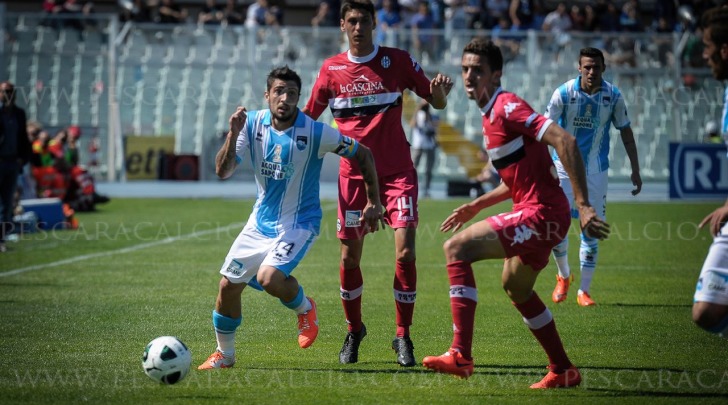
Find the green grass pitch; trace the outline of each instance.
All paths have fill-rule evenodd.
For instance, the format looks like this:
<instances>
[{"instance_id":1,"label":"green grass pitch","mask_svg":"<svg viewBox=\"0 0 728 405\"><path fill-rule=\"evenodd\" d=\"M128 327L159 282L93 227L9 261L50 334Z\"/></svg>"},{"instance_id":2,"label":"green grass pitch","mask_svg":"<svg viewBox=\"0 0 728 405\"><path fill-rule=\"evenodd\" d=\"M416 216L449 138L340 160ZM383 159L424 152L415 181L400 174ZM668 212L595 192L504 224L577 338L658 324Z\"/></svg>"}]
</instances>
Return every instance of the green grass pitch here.
<instances>
[{"instance_id":1,"label":"green grass pitch","mask_svg":"<svg viewBox=\"0 0 728 405\"><path fill-rule=\"evenodd\" d=\"M395 332L392 290L393 264L393 235L390 229L367 237L362 267L365 280L362 315L370 333L362 343L358 365L339 365L338 355L346 330L339 298L338 241L335 237L335 202L325 201L321 236L294 274L319 306L320 335L312 347L303 351L296 344L296 317L271 296L248 289L243 294L244 322L237 335L238 362L234 369L199 372L194 368L216 348L211 317L222 260L252 208L252 201L219 200L115 199L97 212L79 215L80 229L29 234L0 257L0 403L130 404L135 403L270 404L443 403L447 404L548 402L555 403L725 403L728 399L728 342L694 327L690 315L695 282L710 242L708 232L695 226L717 204L608 204L613 237L600 244L599 263L592 287L596 308L577 307L574 289L566 302L556 305L549 300L555 279L555 264L548 264L535 288L553 313L568 354L584 374L581 388L535 392L527 387L544 376L547 359L500 287L501 260L475 263L479 294L474 345L475 375L466 381L430 372L419 366L404 370L397 365L390 344ZM451 340L452 329L442 243L448 236L437 231L438 225L462 200L438 201L420 201L421 222L417 238L418 297L412 334L417 359L446 351ZM177 335L193 352L193 371L176 386L162 386L145 377L140 365L144 345L159 335ZM575 223L571 230L570 262L578 280L578 239ZM482 212L476 219L510 208L504 204Z\"/></svg>"}]
</instances>

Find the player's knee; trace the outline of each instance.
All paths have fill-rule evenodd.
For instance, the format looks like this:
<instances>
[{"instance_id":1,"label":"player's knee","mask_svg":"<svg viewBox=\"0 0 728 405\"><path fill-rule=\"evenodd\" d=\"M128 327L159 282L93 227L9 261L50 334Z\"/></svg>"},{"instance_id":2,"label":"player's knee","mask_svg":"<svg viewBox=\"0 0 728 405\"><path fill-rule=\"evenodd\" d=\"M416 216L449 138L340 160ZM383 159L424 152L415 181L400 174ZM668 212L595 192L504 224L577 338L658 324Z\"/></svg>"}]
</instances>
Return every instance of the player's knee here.
<instances>
[{"instance_id":1,"label":"player's knee","mask_svg":"<svg viewBox=\"0 0 728 405\"><path fill-rule=\"evenodd\" d=\"M692 315L693 322L699 327L707 331L718 335L724 338L728 338L728 314L723 310L718 309L709 305L698 305L701 303L697 303L693 306Z\"/></svg>"},{"instance_id":2,"label":"player's knee","mask_svg":"<svg viewBox=\"0 0 728 405\"><path fill-rule=\"evenodd\" d=\"M410 262L415 260L416 258L414 249L410 248L402 248L404 249L399 249L396 253L396 260L402 262Z\"/></svg>"},{"instance_id":3,"label":"player's knee","mask_svg":"<svg viewBox=\"0 0 728 405\"><path fill-rule=\"evenodd\" d=\"M459 242L451 238L445 241L443 245L443 249L447 263L452 262L460 259L461 246Z\"/></svg>"},{"instance_id":4,"label":"player's knee","mask_svg":"<svg viewBox=\"0 0 728 405\"><path fill-rule=\"evenodd\" d=\"M345 269L353 269L359 266L360 262L358 258L351 256L343 255L341 259L340 265Z\"/></svg>"},{"instance_id":5,"label":"player's knee","mask_svg":"<svg viewBox=\"0 0 728 405\"><path fill-rule=\"evenodd\" d=\"M242 283L234 283L226 277L222 277L219 284L220 295L225 296L235 294L240 294L244 288L245 285Z\"/></svg>"},{"instance_id":6,"label":"player's knee","mask_svg":"<svg viewBox=\"0 0 728 405\"><path fill-rule=\"evenodd\" d=\"M694 323L698 326L703 329L708 330L716 324L719 320L709 309L709 307L704 306L695 304L693 307L692 312L692 319Z\"/></svg>"}]
</instances>

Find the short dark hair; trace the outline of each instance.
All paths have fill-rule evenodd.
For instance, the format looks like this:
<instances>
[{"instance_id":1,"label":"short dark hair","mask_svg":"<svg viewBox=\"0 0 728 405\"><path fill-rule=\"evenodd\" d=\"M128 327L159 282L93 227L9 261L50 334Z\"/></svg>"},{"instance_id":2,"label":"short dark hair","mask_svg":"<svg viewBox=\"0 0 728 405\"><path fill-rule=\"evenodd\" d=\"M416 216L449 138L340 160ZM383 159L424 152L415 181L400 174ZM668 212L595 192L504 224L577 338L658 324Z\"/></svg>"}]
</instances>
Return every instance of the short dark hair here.
<instances>
[{"instance_id":1,"label":"short dark hair","mask_svg":"<svg viewBox=\"0 0 728 405\"><path fill-rule=\"evenodd\" d=\"M603 66L605 64L605 60L603 52L600 49L592 47L585 47L580 50L579 55L579 65L581 62L581 58L584 57L601 60Z\"/></svg>"},{"instance_id":2,"label":"short dark hair","mask_svg":"<svg viewBox=\"0 0 728 405\"><path fill-rule=\"evenodd\" d=\"M463 54L468 53L476 54L485 58L491 71L501 71L503 68L503 57L500 48L488 39L480 37L475 37L463 48Z\"/></svg>"},{"instance_id":3,"label":"short dark hair","mask_svg":"<svg viewBox=\"0 0 728 405\"><path fill-rule=\"evenodd\" d=\"M340 15L343 20L347 13L353 10L360 10L369 13L374 21L376 17L376 13L374 5L371 0L345 0L342 4L340 11Z\"/></svg>"},{"instance_id":4,"label":"short dark hair","mask_svg":"<svg viewBox=\"0 0 728 405\"><path fill-rule=\"evenodd\" d=\"M717 7L710 9L704 13L701 19L701 26L705 29L710 29L710 37L709 39L719 47L724 44L728 44L728 7L724 6L720 7Z\"/></svg>"},{"instance_id":5,"label":"short dark hair","mask_svg":"<svg viewBox=\"0 0 728 405\"><path fill-rule=\"evenodd\" d=\"M291 69L286 65L286 66L275 68L270 72L267 78L267 90L271 89L275 80L278 79L284 81L294 81L299 89L296 89L300 92L302 84L300 77L295 71Z\"/></svg>"}]
</instances>

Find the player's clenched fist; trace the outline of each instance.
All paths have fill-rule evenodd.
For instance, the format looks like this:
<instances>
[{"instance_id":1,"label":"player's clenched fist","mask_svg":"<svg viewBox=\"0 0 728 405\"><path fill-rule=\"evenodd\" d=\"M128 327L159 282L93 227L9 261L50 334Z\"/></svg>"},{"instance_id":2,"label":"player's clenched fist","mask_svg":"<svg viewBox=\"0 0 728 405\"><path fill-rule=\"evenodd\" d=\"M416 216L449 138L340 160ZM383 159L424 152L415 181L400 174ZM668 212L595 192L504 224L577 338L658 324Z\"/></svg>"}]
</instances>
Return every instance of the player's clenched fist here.
<instances>
[{"instance_id":1,"label":"player's clenched fist","mask_svg":"<svg viewBox=\"0 0 728 405\"><path fill-rule=\"evenodd\" d=\"M239 134L242 129L244 124L247 117L246 111L247 111L245 107L238 107L236 111L231 116L229 120L230 131L235 137Z\"/></svg>"}]
</instances>

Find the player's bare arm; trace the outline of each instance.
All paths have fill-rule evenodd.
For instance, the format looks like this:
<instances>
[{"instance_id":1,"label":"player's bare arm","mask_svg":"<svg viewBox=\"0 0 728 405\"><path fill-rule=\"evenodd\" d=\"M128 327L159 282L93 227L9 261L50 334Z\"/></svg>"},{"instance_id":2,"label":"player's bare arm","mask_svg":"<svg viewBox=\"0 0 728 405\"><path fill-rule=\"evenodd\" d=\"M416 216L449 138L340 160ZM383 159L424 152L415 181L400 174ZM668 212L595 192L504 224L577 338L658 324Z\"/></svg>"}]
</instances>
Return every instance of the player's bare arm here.
<instances>
[{"instance_id":1,"label":"player's bare arm","mask_svg":"<svg viewBox=\"0 0 728 405\"><path fill-rule=\"evenodd\" d=\"M374 232L378 230L381 221L382 228L384 228L383 211L384 209L381 203L376 170L373 154L366 146L360 143L354 157L357 161L365 184L367 199L367 204L362 213L360 220L367 224L370 232Z\"/></svg>"},{"instance_id":2,"label":"player's bare arm","mask_svg":"<svg viewBox=\"0 0 728 405\"><path fill-rule=\"evenodd\" d=\"M244 125L247 116L245 107L238 107L229 119L229 131L226 137L225 142L216 155L216 173L220 179L226 179L232 175L236 166L236 145L238 136Z\"/></svg>"},{"instance_id":3,"label":"player's bare arm","mask_svg":"<svg viewBox=\"0 0 728 405\"><path fill-rule=\"evenodd\" d=\"M468 222L482 210L493 205L511 198L511 191L505 183L501 182L498 186L489 192L477 198L469 203L464 204L454 209L452 213L445 220L440 227L440 232L446 232L451 230L456 233L464 224Z\"/></svg>"},{"instance_id":4,"label":"player's bare arm","mask_svg":"<svg viewBox=\"0 0 728 405\"><path fill-rule=\"evenodd\" d=\"M574 194L575 204L579 211L580 225L582 230L586 229L588 236L598 239L605 239L608 235L610 230L609 225L598 217L595 210L590 204L587 190L586 181L585 170L582 157L575 138L559 126L551 123L544 133L542 141L551 146L555 149L570 179Z\"/></svg>"},{"instance_id":5,"label":"player's bare arm","mask_svg":"<svg viewBox=\"0 0 728 405\"><path fill-rule=\"evenodd\" d=\"M700 229L709 223L711 227L709 228L711 235L715 236L719 233L721 228L728 220L728 198L724 205L718 208L711 213L702 220L699 225Z\"/></svg>"},{"instance_id":6,"label":"player's bare arm","mask_svg":"<svg viewBox=\"0 0 728 405\"><path fill-rule=\"evenodd\" d=\"M441 110L447 106L447 96L452 88L453 84L452 79L448 76L439 73L431 80L430 84L431 96L428 97L427 101L431 104L433 108Z\"/></svg>"},{"instance_id":7,"label":"player's bare arm","mask_svg":"<svg viewBox=\"0 0 728 405\"><path fill-rule=\"evenodd\" d=\"M640 169L636 145L632 128L628 127L620 130L620 135L629 159L630 161L632 173L631 174L631 179L632 183L636 188L631 192L633 196L640 193L642 185L642 180L640 174Z\"/></svg>"}]
</instances>

